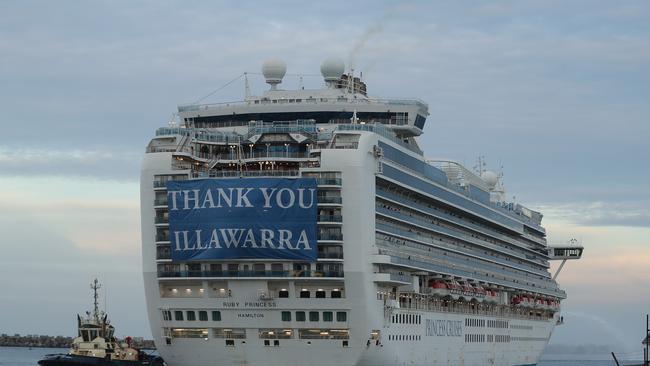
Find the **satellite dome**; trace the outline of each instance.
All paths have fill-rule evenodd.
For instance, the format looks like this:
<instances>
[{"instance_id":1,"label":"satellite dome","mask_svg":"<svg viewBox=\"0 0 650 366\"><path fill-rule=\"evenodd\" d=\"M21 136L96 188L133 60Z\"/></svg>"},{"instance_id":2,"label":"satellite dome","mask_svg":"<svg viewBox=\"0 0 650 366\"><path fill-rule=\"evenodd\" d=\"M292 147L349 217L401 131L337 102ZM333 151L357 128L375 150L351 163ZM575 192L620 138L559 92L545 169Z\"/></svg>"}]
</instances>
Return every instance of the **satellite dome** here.
<instances>
[{"instance_id":1,"label":"satellite dome","mask_svg":"<svg viewBox=\"0 0 650 366\"><path fill-rule=\"evenodd\" d=\"M284 61L277 59L269 59L263 63L262 68L262 73L266 80L266 82L272 86L272 89L275 89L276 85L282 82L282 80L286 73L286 65Z\"/></svg>"},{"instance_id":2,"label":"satellite dome","mask_svg":"<svg viewBox=\"0 0 650 366\"><path fill-rule=\"evenodd\" d=\"M340 58L329 58L322 62L320 69L325 81L328 82L339 80L341 76L345 71L345 66L343 62Z\"/></svg>"},{"instance_id":3,"label":"satellite dome","mask_svg":"<svg viewBox=\"0 0 650 366\"><path fill-rule=\"evenodd\" d=\"M491 171L484 171L481 175L481 177L489 187L490 189L494 189L495 188L498 181L498 176L495 172Z\"/></svg>"}]
</instances>

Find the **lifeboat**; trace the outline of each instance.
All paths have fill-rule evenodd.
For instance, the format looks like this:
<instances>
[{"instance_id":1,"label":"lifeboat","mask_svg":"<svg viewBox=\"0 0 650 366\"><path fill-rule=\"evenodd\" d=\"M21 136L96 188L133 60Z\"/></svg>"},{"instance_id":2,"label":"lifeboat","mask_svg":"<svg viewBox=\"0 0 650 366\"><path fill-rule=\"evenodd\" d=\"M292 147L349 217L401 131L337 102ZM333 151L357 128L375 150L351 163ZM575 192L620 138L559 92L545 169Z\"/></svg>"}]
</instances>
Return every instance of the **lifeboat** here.
<instances>
[{"instance_id":1,"label":"lifeboat","mask_svg":"<svg viewBox=\"0 0 650 366\"><path fill-rule=\"evenodd\" d=\"M449 292L448 286L444 281L440 280L433 280L429 281L429 288L431 293L438 296L442 297L446 296L450 294Z\"/></svg>"},{"instance_id":2,"label":"lifeboat","mask_svg":"<svg viewBox=\"0 0 650 366\"><path fill-rule=\"evenodd\" d=\"M485 299L487 302L493 303L497 303L498 301L498 296L497 292L491 289L487 289L489 290L486 290Z\"/></svg>"},{"instance_id":3,"label":"lifeboat","mask_svg":"<svg viewBox=\"0 0 650 366\"><path fill-rule=\"evenodd\" d=\"M480 286L476 286L475 288L474 286L475 298L480 302L486 301L487 290Z\"/></svg>"},{"instance_id":4,"label":"lifeboat","mask_svg":"<svg viewBox=\"0 0 650 366\"><path fill-rule=\"evenodd\" d=\"M511 304L515 305L519 305L522 304L523 300L523 297L516 295L511 297Z\"/></svg>"},{"instance_id":5,"label":"lifeboat","mask_svg":"<svg viewBox=\"0 0 650 366\"><path fill-rule=\"evenodd\" d=\"M462 287L458 282L452 280L447 283L447 288L449 289L449 293L453 299L458 299L462 296L463 292L463 288Z\"/></svg>"}]
</instances>

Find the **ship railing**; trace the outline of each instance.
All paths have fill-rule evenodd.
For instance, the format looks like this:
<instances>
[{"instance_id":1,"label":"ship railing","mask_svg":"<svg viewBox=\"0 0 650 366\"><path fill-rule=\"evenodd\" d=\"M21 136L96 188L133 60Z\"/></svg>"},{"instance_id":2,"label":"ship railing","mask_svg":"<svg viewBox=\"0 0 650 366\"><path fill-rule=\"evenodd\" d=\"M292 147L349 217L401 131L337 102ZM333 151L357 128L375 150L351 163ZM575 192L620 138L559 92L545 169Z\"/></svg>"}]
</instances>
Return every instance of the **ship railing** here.
<instances>
[{"instance_id":1,"label":"ship railing","mask_svg":"<svg viewBox=\"0 0 650 366\"><path fill-rule=\"evenodd\" d=\"M222 178L253 177L295 177L299 176L299 170L265 170L247 171L229 170L227 171L214 171L206 172L200 171L194 172L194 178Z\"/></svg>"},{"instance_id":2,"label":"ship railing","mask_svg":"<svg viewBox=\"0 0 650 366\"><path fill-rule=\"evenodd\" d=\"M339 186L343 183L342 182L341 178L317 178L317 184L320 185L324 185Z\"/></svg>"},{"instance_id":3,"label":"ship railing","mask_svg":"<svg viewBox=\"0 0 650 366\"><path fill-rule=\"evenodd\" d=\"M241 154L237 154L236 152L221 154L197 153L195 155L196 157L207 160L228 160L232 161L252 159L259 159L282 158L302 159L309 158L310 156L309 152L297 152L275 151L255 151L253 152L245 152Z\"/></svg>"},{"instance_id":4,"label":"ship railing","mask_svg":"<svg viewBox=\"0 0 650 366\"><path fill-rule=\"evenodd\" d=\"M484 265L473 259L468 259L472 269L480 268L490 272L497 273L503 275L503 279L507 281L514 281L520 283L532 284L533 287L537 287L549 289L553 289L553 287L549 287L550 281L543 282L520 274L515 272ZM446 256L447 260L442 261L425 255L413 253L410 257L420 259L426 262L438 262L445 266L453 268L458 271L463 271L458 267L464 267L468 265L468 262L460 256L452 253ZM400 250L402 247L389 242L376 240L378 244L396 247L395 250ZM399 254L392 250L380 249L380 251L386 251L392 253Z\"/></svg>"},{"instance_id":5,"label":"ship railing","mask_svg":"<svg viewBox=\"0 0 650 366\"><path fill-rule=\"evenodd\" d=\"M421 155L424 153L418 147L408 144L404 142L399 138L397 136L394 131L382 124L342 124L337 126L337 131L366 131L375 133L390 140L391 141L401 146Z\"/></svg>"},{"instance_id":6,"label":"ship railing","mask_svg":"<svg viewBox=\"0 0 650 366\"><path fill-rule=\"evenodd\" d=\"M317 240L328 240L339 241L343 240L343 235L340 233L319 233L317 237Z\"/></svg>"},{"instance_id":7,"label":"ship railing","mask_svg":"<svg viewBox=\"0 0 650 366\"><path fill-rule=\"evenodd\" d=\"M358 149L358 142L355 142L351 143L334 143L333 145L329 146L322 147L322 149Z\"/></svg>"},{"instance_id":8,"label":"ship railing","mask_svg":"<svg viewBox=\"0 0 650 366\"><path fill-rule=\"evenodd\" d=\"M159 242L163 242L170 241L170 236L168 235L156 235L156 241Z\"/></svg>"},{"instance_id":9,"label":"ship railing","mask_svg":"<svg viewBox=\"0 0 650 366\"><path fill-rule=\"evenodd\" d=\"M525 250L531 250L531 249L523 245L514 238L501 234L489 228L478 225L468 221L464 221L456 217L441 211L432 212L433 210L429 207L411 199L385 191L384 189L378 188L376 193L378 197L398 202L398 203L407 207L411 207L423 211L437 219L445 220L483 232L487 235L507 242ZM545 264L544 259L540 257L537 261L538 263ZM539 252L533 250L536 254Z\"/></svg>"},{"instance_id":10,"label":"ship railing","mask_svg":"<svg viewBox=\"0 0 650 366\"><path fill-rule=\"evenodd\" d=\"M391 218L395 218L419 225L428 230L440 233L490 249L496 252L504 252L516 257L530 261L536 264L541 262L541 258L533 258L511 250L506 249L497 245L489 243L472 236L452 230L442 226L432 224L430 220L425 220L397 212L381 207L376 207L376 211L381 214ZM393 230L399 230L401 234L413 237L413 236L420 237L412 232L407 232L406 230L392 226L384 226ZM532 268L517 268L519 269L534 273L541 276L547 276L546 272L536 270ZM491 261L497 261L493 258L482 256ZM502 263L511 266L515 265L512 263ZM454 246L444 245L452 248Z\"/></svg>"},{"instance_id":11,"label":"ship railing","mask_svg":"<svg viewBox=\"0 0 650 366\"><path fill-rule=\"evenodd\" d=\"M306 277L339 278L343 277L344 275L343 271L296 270L290 271L268 271L242 270L230 271L226 270L227 271L164 271L158 272L158 277L163 278L188 277L262 277Z\"/></svg>"},{"instance_id":12,"label":"ship railing","mask_svg":"<svg viewBox=\"0 0 650 366\"><path fill-rule=\"evenodd\" d=\"M435 258L420 258L420 256L412 255L406 258L392 250L383 249L379 249L379 254L389 255L391 263L406 266L426 269L438 273L445 273L467 278L471 279L475 279L508 287L525 286L527 290L538 292L554 296L564 297L565 292L557 288L552 288L533 280L526 278L519 280L512 278L517 276L509 275L512 279L494 277L487 274L479 273L460 269L458 265L446 261L442 264L434 263ZM499 273L501 270L495 268L490 270ZM527 285L526 282L535 284L533 286ZM412 260L411 256L417 258Z\"/></svg>"},{"instance_id":13,"label":"ship railing","mask_svg":"<svg viewBox=\"0 0 650 366\"><path fill-rule=\"evenodd\" d=\"M320 196L317 197L319 205L320 203L327 204L341 204L342 202L342 197L321 196Z\"/></svg>"},{"instance_id":14,"label":"ship railing","mask_svg":"<svg viewBox=\"0 0 650 366\"><path fill-rule=\"evenodd\" d=\"M168 202L167 198L159 198L154 200L154 205L157 206L167 206Z\"/></svg>"},{"instance_id":15,"label":"ship railing","mask_svg":"<svg viewBox=\"0 0 650 366\"><path fill-rule=\"evenodd\" d=\"M317 220L319 222L334 222L338 223L342 222L342 215L318 215Z\"/></svg>"},{"instance_id":16,"label":"ship railing","mask_svg":"<svg viewBox=\"0 0 650 366\"><path fill-rule=\"evenodd\" d=\"M423 101L417 98L409 99L353 98L342 98L338 97L334 98L322 97L317 98L291 98L273 99L267 98L235 101L203 104L184 104L178 106L178 112L189 112L206 110L213 108L229 107L272 104L284 103L293 104L302 104L306 103L317 104L379 104L383 105L416 106L424 110L428 109L428 105Z\"/></svg>"}]
</instances>

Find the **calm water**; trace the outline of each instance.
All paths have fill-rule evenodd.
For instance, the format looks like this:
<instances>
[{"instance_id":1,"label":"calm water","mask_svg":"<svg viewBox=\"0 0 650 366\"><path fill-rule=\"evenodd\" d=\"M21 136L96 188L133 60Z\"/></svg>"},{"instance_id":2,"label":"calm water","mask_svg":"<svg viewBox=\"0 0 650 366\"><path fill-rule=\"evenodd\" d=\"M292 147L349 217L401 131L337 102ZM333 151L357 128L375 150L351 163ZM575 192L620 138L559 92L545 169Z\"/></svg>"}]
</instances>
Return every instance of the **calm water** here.
<instances>
[{"instance_id":1,"label":"calm water","mask_svg":"<svg viewBox=\"0 0 650 366\"><path fill-rule=\"evenodd\" d=\"M44 348L35 348L31 349L25 348L0 347L0 366L33 366L37 365L37 361L47 354L54 353L65 353L68 349ZM614 362L610 360L592 361L586 361L578 359L569 360L567 355L562 357L558 356L545 356L546 360L541 361L537 366L615 366Z\"/></svg>"}]
</instances>

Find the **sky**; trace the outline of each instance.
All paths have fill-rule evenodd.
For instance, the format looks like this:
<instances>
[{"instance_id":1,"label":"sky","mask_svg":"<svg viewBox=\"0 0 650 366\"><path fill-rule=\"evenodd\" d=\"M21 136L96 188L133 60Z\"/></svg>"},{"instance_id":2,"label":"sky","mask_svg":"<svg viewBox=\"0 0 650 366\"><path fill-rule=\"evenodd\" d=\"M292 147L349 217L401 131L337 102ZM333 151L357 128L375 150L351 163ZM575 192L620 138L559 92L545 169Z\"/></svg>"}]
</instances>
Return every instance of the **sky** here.
<instances>
[{"instance_id":1,"label":"sky","mask_svg":"<svg viewBox=\"0 0 650 366\"><path fill-rule=\"evenodd\" d=\"M105 303L120 335L150 336L145 311L140 264L139 166L145 147L157 127L168 125L177 105L197 101L244 72L249 72L253 94L266 88L258 74L263 61L276 56L287 62L288 74L282 87L298 87L301 73L305 87L320 87L319 65L332 55L362 73L372 96L423 99L431 112L419 141L428 157L456 159L471 168L479 156L485 156L490 169L502 170L509 198L543 213L550 243L562 244L575 237L586 247L583 259L566 265L558 278L569 297L563 304L565 324L556 328L551 344L603 344L614 350L637 351L650 305L650 153L650 3L643 1L361 1L296 2L140 1L4 1L0 2L0 206L0 333L74 334L75 314L90 308L89 282L97 275L104 284ZM240 80L208 97L203 102L242 100L244 83Z\"/></svg>"}]
</instances>

